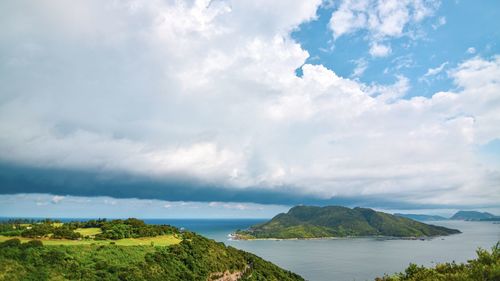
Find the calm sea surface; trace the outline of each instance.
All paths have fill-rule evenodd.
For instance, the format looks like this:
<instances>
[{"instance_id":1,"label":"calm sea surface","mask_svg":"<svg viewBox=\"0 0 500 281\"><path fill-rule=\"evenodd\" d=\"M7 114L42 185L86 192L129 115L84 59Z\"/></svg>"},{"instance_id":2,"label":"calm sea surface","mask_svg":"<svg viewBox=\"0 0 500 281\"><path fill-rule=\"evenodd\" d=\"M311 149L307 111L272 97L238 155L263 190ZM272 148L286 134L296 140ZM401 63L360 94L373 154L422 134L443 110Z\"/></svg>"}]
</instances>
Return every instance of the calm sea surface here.
<instances>
[{"instance_id":1,"label":"calm sea surface","mask_svg":"<svg viewBox=\"0 0 500 281\"><path fill-rule=\"evenodd\" d=\"M216 240L246 251L253 253L282 267L297 273L311 281L336 281L371 280L386 273L390 274L404 270L410 262L428 266L438 262L463 262L475 257L475 250L479 247L490 249L496 242L500 241L500 225L489 222L443 221L431 223L461 230L462 234L436 238L424 241L416 240L387 240L368 238L325 240L252 241L236 241L228 240L227 235L238 229L244 229L254 224L266 221L243 219L236 220L224 219L219 220L177 219L145 219L148 224L169 224L185 228ZM64 221L75 219L64 219Z\"/></svg>"},{"instance_id":2,"label":"calm sea surface","mask_svg":"<svg viewBox=\"0 0 500 281\"><path fill-rule=\"evenodd\" d=\"M431 223L461 230L462 234L436 238L424 241L416 240L385 240L365 238L351 239L323 240L256 241L232 241L227 239L227 235L237 229L243 229L255 223L263 222L263 220L145 220L149 223L167 223L188 229L235 247L255 254L276 264L299 274L310 281L333 281L372 280L377 276L402 271L412 262L424 265L431 265L437 262L449 262L453 261L462 262L475 257L475 250L479 247L490 249L500 238L500 224L488 222L442 221Z\"/></svg>"}]
</instances>

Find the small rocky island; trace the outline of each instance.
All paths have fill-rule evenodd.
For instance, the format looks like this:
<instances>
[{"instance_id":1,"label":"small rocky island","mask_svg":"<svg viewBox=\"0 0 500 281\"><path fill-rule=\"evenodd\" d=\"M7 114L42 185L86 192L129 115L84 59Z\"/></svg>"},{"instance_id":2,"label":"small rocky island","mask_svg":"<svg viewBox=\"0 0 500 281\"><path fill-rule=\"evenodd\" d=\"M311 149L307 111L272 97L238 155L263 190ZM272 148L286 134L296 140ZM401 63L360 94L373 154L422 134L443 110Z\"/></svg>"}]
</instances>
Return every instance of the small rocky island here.
<instances>
[{"instance_id":1,"label":"small rocky island","mask_svg":"<svg viewBox=\"0 0 500 281\"><path fill-rule=\"evenodd\" d=\"M320 238L381 236L403 238L418 238L449 235L461 233L459 230L422 223L411 219L380 212L367 208L363 208L357 207L352 209L347 207L337 206L315 207L317 206L297 206L292 208L286 213L282 213L277 215L269 221L261 224L255 225L246 230L239 230L232 235L233 239L309 239Z\"/></svg>"}]
</instances>

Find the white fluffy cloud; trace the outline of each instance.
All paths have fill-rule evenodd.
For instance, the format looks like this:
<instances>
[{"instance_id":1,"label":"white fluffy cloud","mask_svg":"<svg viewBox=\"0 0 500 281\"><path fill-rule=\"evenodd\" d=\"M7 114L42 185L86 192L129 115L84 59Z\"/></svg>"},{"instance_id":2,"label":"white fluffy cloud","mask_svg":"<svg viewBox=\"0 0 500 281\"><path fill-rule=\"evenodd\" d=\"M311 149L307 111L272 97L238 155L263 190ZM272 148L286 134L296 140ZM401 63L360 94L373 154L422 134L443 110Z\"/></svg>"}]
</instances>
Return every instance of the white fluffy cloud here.
<instances>
[{"instance_id":1,"label":"white fluffy cloud","mask_svg":"<svg viewBox=\"0 0 500 281\"><path fill-rule=\"evenodd\" d=\"M369 40L371 41L370 54L375 57L387 56L391 50L390 46L382 43L385 39L396 37L400 37L409 32L409 28L420 22L425 18L433 14L439 5L440 1L436 0L342 0L335 11L332 14L329 25L335 39L340 37L360 30L367 31ZM441 18L438 23L441 25L445 24L445 18Z\"/></svg>"},{"instance_id":2,"label":"white fluffy cloud","mask_svg":"<svg viewBox=\"0 0 500 281\"><path fill-rule=\"evenodd\" d=\"M498 178L499 168L482 163L476 152L478 147L500 137L499 93L500 59L473 58L448 73L459 87L457 91L436 93L433 97L404 98L410 82L402 75L394 85L366 85L341 76L321 65L303 65L308 55L288 34L301 23L313 19L320 1L168 1L132 1L104 3L100 1L65 2L41 1L26 7L21 3L2 4L10 13L0 17L0 33L5 43L1 48L3 62L0 67L0 148L2 161L45 167L121 171L160 179L179 174L231 188L242 189L252 186L275 190L286 186L288 191L328 198L332 196L390 196L408 202L454 204L497 203L500 198ZM407 23L421 20L432 12L428 1L355 1L344 14L334 14L331 24L337 37L363 27L371 30L376 44L386 36L401 36ZM366 10L376 4L376 20ZM294 70L302 65L303 77L297 77ZM74 5L84 12L73 15Z\"/></svg>"},{"instance_id":3,"label":"white fluffy cloud","mask_svg":"<svg viewBox=\"0 0 500 281\"><path fill-rule=\"evenodd\" d=\"M373 43L370 48L369 53L374 57L384 57L390 54L391 52L392 51L390 46L381 44L379 43Z\"/></svg>"}]
</instances>

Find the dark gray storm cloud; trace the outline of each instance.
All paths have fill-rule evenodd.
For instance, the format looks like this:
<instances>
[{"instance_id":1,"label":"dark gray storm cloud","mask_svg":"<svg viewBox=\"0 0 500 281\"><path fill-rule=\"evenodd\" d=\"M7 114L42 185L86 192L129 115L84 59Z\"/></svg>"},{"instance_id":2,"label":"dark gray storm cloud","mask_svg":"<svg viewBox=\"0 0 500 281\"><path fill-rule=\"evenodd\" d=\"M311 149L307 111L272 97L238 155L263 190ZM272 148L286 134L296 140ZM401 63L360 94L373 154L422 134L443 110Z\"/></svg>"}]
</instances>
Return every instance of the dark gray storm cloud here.
<instances>
[{"instance_id":1,"label":"dark gray storm cloud","mask_svg":"<svg viewBox=\"0 0 500 281\"><path fill-rule=\"evenodd\" d=\"M300 194L295 187L282 187L273 191L267 188L249 187L242 189L218 186L214 184L209 184L182 176L174 176L164 179L155 179L123 173L113 173L94 170L50 169L49 168L31 167L6 163L0 163L0 194L37 193L45 193L57 195L88 196L92 197L101 196L120 198L156 199L170 201L226 202L247 202L267 204L295 205L299 204L312 205L331 205L358 206L378 208L407 209L432 208L442 208L442 205L432 204L414 204L406 202L404 198L398 198L396 194L391 198L376 196L337 196L329 198L322 198ZM446 205L447 208L461 207L458 205Z\"/></svg>"}]
</instances>

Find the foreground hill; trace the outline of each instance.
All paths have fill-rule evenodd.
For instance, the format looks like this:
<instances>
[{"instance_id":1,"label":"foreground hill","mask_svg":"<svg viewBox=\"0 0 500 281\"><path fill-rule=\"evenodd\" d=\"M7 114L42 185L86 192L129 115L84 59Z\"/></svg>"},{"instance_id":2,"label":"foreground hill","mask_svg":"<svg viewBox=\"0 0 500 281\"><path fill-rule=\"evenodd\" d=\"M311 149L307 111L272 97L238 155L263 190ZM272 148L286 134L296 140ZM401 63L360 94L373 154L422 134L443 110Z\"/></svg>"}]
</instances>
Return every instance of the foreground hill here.
<instances>
[{"instance_id":1,"label":"foreground hill","mask_svg":"<svg viewBox=\"0 0 500 281\"><path fill-rule=\"evenodd\" d=\"M413 214L406 214L396 213L393 215L397 216L404 217L414 220L421 221L440 221L447 220L449 219L441 216L435 215Z\"/></svg>"},{"instance_id":2,"label":"foreground hill","mask_svg":"<svg viewBox=\"0 0 500 281\"><path fill-rule=\"evenodd\" d=\"M477 259L469 260L466 264L446 263L437 264L434 268L428 268L414 264L412 264L403 272L388 276L388 275L374 279L377 281L432 281L441 280L445 281L449 280L464 281L495 281L500 280L500 244L497 243L493 248L491 252L481 249L477 250Z\"/></svg>"},{"instance_id":3,"label":"foreground hill","mask_svg":"<svg viewBox=\"0 0 500 281\"><path fill-rule=\"evenodd\" d=\"M475 221L493 219L498 218L498 217L492 214L487 212L469 211L459 211L453 215L450 219L453 220L458 220Z\"/></svg>"},{"instance_id":4,"label":"foreground hill","mask_svg":"<svg viewBox=\"0 0 500 281\"><path fill-rule=\"evenodd\" d=\"M237 239L274 238L281 239L304 238L344 237L351 236L381 236L404 237L414 237L446 235L460 233L460 231L453 229L421 223L410 219L368 209L359 207L352 209L344 207L338 206L316 207L312 206L295 206L286 213L279 214L269 221L265 223L253 226L247 230L239 231L235 234Z\"/></svg>"},{"instance_id":5,"label":"foreground hill","mask_svg":"<svg viewBox=\"0 0 500 281\"><path fill-rule=\"evenodd\" d=\"M140 228L122 222L105 224L102 233L94 243L82 243L96 238L79 238L75 240L54 238L38 239L22 243L20 238L12 238L0 243L0 280L141 280L206 280L210 281L255 280L282 280L287 281L304 280L300 276L285 270L252 254L224 245L191 232L181 232L172 226L145 226L139 221L133 220ZM136 239L145 238L139 235L153 235L152 232L164 230L177 237L179 241L168 246L156 246L152 243L147 245L132 244L128 246L116 244L114 241L102 240L117 235L117 241L121 240L123 236L132 235L136 237L124 239ZM58 242L67 242L70 244L43 245L49 241ZM112 225L114 230L107 229ZM38 228L32 226L27 229Z\"/></svg>"}]
</instances>

